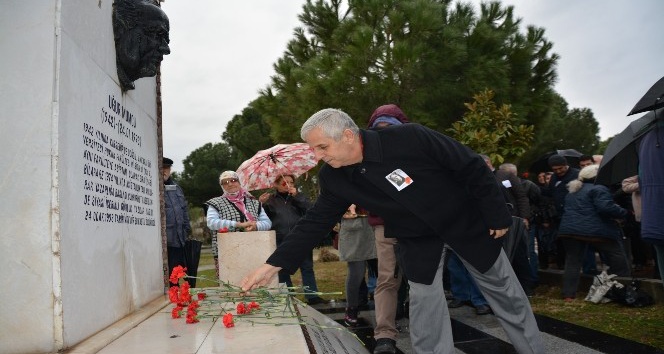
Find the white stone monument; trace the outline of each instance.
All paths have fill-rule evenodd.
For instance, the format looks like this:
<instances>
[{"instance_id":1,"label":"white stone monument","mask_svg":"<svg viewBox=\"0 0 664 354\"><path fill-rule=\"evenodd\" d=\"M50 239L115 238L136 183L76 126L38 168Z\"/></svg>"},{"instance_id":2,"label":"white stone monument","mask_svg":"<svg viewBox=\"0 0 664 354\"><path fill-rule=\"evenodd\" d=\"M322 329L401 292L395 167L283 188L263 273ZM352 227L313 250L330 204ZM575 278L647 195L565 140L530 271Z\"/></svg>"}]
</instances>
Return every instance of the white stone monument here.
<instances>
[{"instance_id":1,"label":"white stone monument","mask_svg":"<svg viewBox=\"0 0 664 354\"><path fill-rule=\"evenodd\" d=\"M74 345L164 294L162 244L160 223L156 83L155 77L136 80L136 89L122 93L118 83L112 21L112 0L3 1L0 13L0 98L3 122L0 132L0 196L0 267L4 276L2 289L3 303L0 307L0 353L39 353L56 352Z\"/></svg>"},{"instance_id":2,"label":"white stone monument","mask_svg":"<svg viewBox=\"0 0 664 354\"><path fill-rule=\"evenodd\" d=\"M265 261L276 249L276 232L272 230L270 231L239 232L217 233L219 261L219 277L221 282L228 283L239 286L243 277L248 274L256 268L265 263ZM278 285L278 278L276 274L267 286L275 289Z\"/></svg>"}]
</instances>

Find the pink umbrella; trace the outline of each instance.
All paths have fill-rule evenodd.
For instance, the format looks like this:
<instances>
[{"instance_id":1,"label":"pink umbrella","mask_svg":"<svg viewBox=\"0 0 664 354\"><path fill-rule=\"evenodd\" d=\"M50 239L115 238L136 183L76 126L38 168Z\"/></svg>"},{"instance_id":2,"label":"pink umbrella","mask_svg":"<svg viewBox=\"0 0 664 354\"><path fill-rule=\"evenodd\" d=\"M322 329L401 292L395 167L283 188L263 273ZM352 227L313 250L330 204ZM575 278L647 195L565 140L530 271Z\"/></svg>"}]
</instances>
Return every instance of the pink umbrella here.
<instances>
[{"instance_id":1,"label":"pink umbrella","mask_svg":"<svg viewBox=\"0 0 664 354\"><path fill-rule=\"evenodd\" d=\"M242 163L236 171L244 188L249 191L270 188L277 177L283 175L291 175L298 177L317 165L318 161L309 145L304 143L295 143L291 144L279 144L268 149L259 151L252 157Z\"/></svg>"}]
</instances>

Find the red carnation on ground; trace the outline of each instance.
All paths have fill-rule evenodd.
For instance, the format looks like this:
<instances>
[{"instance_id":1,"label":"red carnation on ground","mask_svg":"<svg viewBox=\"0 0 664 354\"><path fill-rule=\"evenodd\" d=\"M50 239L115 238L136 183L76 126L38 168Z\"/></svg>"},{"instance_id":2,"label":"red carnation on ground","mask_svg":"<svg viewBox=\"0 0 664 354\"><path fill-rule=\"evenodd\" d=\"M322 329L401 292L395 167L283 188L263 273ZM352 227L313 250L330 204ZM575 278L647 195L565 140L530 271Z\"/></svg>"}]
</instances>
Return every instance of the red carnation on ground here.
<instances>
[{"instance_id":1,"label":"red carnation on ground","mask_svg":"<svg viewBox=\"0 0 664 354\"><path fill-rule=\"evenodd\" d=\"M170 286L168 293L170 302L175 303L179 302L179 296L178 291L179 293L179 287L177 286L172 286L171 288Z\"/></svg>"},{"instance_id":2,"label":"red carnation on ground","mask_svg":"<svg viewBox=\"0 0 664 354\"><path fill-rule=\"evenodd\" d=\"M173 319L180 318L181 316L181 312L183 308L184 307L178 306L177 306L172 309L172 317Z\"/></svg>"},{"instance_id":3,"label":"red carnation on ground","mask_svg":"<svg viewBox=\"0 0 664 354\"><path fill-rule=\"evenodd\" d=\"M192 297L190 293L190 287L189 283L186 281L181 285L180 289L179 300L180 303L188 303L192 301Z\"/></svg>"},{"instance_id":4,"label":"red carnation on ground","mask_svg":"<svg viewBox=\"0 0 664 354\"><path fill-rule=\"evenodd\" d=\"M188 307L188 311L196 311L200 306L199 302L198 301L194 301L190 303Z\"/></svg>"},{"instance_id":5,"label":"red carnation on ground","mask_svg":"<svg viewBox=\"0 0 664 354\"><path fill-rule=\"evenodd\" d=\"M248 314L249 312L249 310L248 310L243 302L241 302L237 304L237 306L236 311L238 315L244 314Z\"/></svg>"},{"instance_id":6,"label":"red carnation on ground","mask_svg":"<svg viewBox=\"0 0 664 354\"><path fill-rule=\"evenodd\" d=\"M169 281L172 283L178 283L180 278L182 278L186 276L186 272L187 268L180 266L175 266L170 276Z\"/></svg>"},{"instance_id":7,"label":"red carnation on ground","mask_svg":"<svg viewBox=\"0 0 664 354\"><path fill-rule=\"evenodd\" d=\"M196 323L200 321L197 319L197 315L195 311L188 311L186 317L186 323L189 324Z\"/></svg>"},{"instance_id":8,"label":"red carnation on ground","mask_svg":"<svg viewBox=\"0 0 664 354\"><path fill-rule=\"evenodd\" d=\"M223 323L226 328L229 328L234 327L234 322L232 313L227 313L223 316L222 321Z\"/></svg>"}]
</instances>

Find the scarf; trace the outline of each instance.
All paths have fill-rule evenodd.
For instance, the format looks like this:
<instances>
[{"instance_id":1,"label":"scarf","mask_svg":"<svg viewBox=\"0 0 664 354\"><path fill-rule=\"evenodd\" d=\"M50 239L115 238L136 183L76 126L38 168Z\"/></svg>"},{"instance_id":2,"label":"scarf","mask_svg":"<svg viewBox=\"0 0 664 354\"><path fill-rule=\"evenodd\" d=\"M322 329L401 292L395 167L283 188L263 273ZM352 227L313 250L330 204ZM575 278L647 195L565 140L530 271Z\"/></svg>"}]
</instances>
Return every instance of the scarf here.
<instances>
[{"instance_id":1,"label":"scarf","mask_svg":"<svg viewBox=\"0 0 664 354\"><path fill-rule=\"evenodd\" d=\"M243 188L239 188L241 189L236 193L228 193L224 190L222 197L224 197L234 204L245 216L247 220L254 221L256 220L252 214L247 212L244 200L246 196L252 197Z\"/></svg>"}]
</instances>

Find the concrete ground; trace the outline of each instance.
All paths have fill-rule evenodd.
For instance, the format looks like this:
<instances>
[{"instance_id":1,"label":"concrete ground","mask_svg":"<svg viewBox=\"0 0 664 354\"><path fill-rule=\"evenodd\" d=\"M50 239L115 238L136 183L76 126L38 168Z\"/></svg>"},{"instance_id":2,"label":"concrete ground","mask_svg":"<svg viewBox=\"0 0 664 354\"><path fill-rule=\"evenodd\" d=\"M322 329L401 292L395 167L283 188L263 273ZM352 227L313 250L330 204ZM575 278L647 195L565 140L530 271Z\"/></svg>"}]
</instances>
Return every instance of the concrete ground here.
<instances>
[{"instance_id":1,"label":"concrete ground","mask_svg":"<svg viewBox=\"0 0 664 354\"><path fill-rule=\"evenodd\" d=\"M188 325L181 321L175 321L170 318L170 303L164 298L151 304L140 311L65 352L69 354L86 354L90 353L113 354L151 353L170 354L194 354L234 353L228 349L233 346L233 341L241 341L243 346L251 345L241 353L263 353L271 351L278 353L289 353L289 338L281 338L278 345L267 346L261 342L251 341L254 332L229 332L220 325L206 319L194 325ZM537 320L548 353L591 354L664 354L662 350L545 317L538 316ZM497 319L492 315L477 316L473 308L467 307L450 309L456 354L516 353L506 336ZM374 311L368 308L360 313L360 325L352 330L366 343L366 353L371 353L373 346ZM400 333L397 339L398 353L414 354L410 344L408 319L398 320ZM339 322L343 320L345 302L334 303L314 306L318 311ZM302 335L298 327L290 327L296 330L290 332L289 336Z\"/></svg>"}]
</instances>

